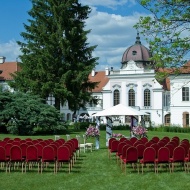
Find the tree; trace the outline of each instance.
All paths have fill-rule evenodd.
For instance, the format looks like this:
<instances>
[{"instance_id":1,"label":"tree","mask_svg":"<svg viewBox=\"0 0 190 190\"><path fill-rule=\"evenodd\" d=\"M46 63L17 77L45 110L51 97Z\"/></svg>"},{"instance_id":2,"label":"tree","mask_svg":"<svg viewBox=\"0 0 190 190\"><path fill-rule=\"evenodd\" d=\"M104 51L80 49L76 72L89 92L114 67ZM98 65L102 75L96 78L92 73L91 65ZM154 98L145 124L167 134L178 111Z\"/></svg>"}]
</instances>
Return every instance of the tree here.
<instances>
[{"instance_id":1,"label":"tree","mask_svg":"<svg viewBox=\"0 0 190 190\"><path fill-rule=\"evenodd\" d=\"M190 50L190 0L161 0L157 1L153 0L139 0L140 4L151 12L153 16L140 17L139 22L135 26L139 31L147 37L146 39L150 45L153 56L152 59L155 64L155 68L179 68L187 62L186 57Z\"/></svg>"},{"instance_id":2,"label":"tree","mask_svg":"<svg viewBox=\"0 0 190 190\"><path fill-rule=\"evenodd\" d=\"M94 89L97 83L89 81L88 77L90 72L97 64L97 58L92 58L92 53L97 46L89 46L87 39L87 35L91 30L86 31L84 30L85 22L91 10L88 6L84 6L77 2L79 0L31 0L33 6L29 13L31 19L28 20L29 25L24 25L26 32L22 32L21 35L24 39L24 42L19 41L18 43L20 46L23 54L20 56L21 62L21 70L14 75L14 81L10 85L15 89L25 92L31 92L35 94L39 94L44 99L51 95L55 98L55 107L60 111L60 103L62 104L67 101L70 109L74 111L78 110L81 107L85 107L86 103L92 100L92 101L96 102L97 100L91 96L92 89Z\"/></svg>"},{"instance_id":3,"label":"tree","mask_svg":"<svg viewBox=\"0 0 190 190\"><path fill-rule=\"evenodd\" d=\"M61 128L60 117L58 110L51 106L43 103L43 100L38 96L31 95L30 93L22 93L18 92L16 93L4 92L0 92L0 120L1 128L6 127L7 131L13 134L22 135L32 135L43 131L45 133L54 133ZM62 125L62 129L64 128Z\"/></svg>"}]
</instances>

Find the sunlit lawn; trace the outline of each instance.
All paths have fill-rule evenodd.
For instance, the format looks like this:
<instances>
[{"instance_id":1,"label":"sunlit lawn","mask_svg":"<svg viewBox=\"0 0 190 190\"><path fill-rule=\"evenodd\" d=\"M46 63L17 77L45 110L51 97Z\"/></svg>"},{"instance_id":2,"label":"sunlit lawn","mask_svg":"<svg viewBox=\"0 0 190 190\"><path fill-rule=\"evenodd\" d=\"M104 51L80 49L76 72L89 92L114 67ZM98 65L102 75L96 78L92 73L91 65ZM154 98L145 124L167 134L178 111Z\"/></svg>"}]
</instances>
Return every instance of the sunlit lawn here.
<instances>
[{"instance_id":1,"label":"sunlit lawn","mask_svg":"<svg viewBox=\"0 0 190 190\"><path fill-rule=\"evenodd\" d=\"M105 140L105 131L101 131L101 135L100 142L101 150L95 150L92 152L89 151L85 153L81 152L81 155L74 166L72 171L69 175L66 170L67 165L65 165L63 169L56 174L53 173L53 168L45 170L42 174L38 174L36 170L32 170L22 174L20 171L11 171L11 173L7 173L1 169L0 172L0 190L98 190L129 190L159 190L161 189L166 190L170 189L175 190L189 189L190 185L190 174L185 172L181 170L178 170L171 174L167 171L162 171L158 174L155 174L151 168L145 170L144 174L139 174L135 171L128 167L127 170L127 174L122 173L120 167L116 163L116 161L113 157L110 161L108 158L107 151ZM152 138L153 136L157 136L161 138L165 136L173 137L174 136L179 136L181 139L186 138L190 139L188 133L178 133L156 132L149 132L147 137ZM53 134L52 136L36 136L30 137L34 139L39 138L47 139L48 138L54 138ZM128 131L114 131L114 133L121 133L126 136L130 136ZM14 138L15 136L0 134L0 140L8 136ZM84 132L80 132L71 133L71 137L75 137L77 133L78 134L83 134ZM60 136L66 139L65 135ZM94 141L93 139L89 139L89 141ZM24 139L25 137L19 137Z\"/></svg>"}]
</instances>

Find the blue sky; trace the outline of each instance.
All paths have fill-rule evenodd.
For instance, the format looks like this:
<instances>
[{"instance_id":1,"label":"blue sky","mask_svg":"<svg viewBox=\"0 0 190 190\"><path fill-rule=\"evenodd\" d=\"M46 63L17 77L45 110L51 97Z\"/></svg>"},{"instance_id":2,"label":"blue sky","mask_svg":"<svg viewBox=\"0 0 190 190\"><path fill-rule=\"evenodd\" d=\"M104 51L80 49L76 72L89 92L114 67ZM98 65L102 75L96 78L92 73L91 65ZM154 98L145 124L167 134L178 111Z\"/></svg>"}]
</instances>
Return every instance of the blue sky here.
<instances>
[{"instance_id":1,"label":"blue sky","mask_svg":"<svg viewBox=\"0 0 190 190\"><path fill-rule=\"evenodd\" d=\"M99 57L99 66L97 66L96 70L104 70L106 66L113 67L117 69L121 67L121 59L124 52L126 48L134 44L136 36L136 30L132 27L138 20L140 16L144 16L150 14L134 0L79 0L84 4L88 5L93 9L86 23L86 29L91 29L91 32L88 36L88 40L91 45L99 45L96 49L93 54L93 56ZM0 21L1 25L0 36L0 56L5 56L7 61L15 61L19 54L21 54L19 47L15 41L22 41L23 39L20 35L21 32L25 32L24 28L23 23L27 23L29 16L27 12L31 9L32 5L30 0L1 0L0 3L1 10L0 13ZM141 36L141 42L146 46L148 45L143 41L143 36Z\"/></svg>"}]
</instances>

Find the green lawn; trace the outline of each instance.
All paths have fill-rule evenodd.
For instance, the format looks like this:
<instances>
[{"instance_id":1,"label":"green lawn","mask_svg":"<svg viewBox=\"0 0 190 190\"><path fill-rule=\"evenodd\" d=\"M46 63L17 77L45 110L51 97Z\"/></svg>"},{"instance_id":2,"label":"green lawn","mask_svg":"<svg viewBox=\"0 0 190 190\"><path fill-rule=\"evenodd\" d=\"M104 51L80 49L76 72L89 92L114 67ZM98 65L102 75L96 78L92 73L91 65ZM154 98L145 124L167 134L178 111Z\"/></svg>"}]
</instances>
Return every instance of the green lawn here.
<instances>
[{"instance_id":1,"label":"green lawn","mask_svg":"<svg viewBox=\"0 0 190 190\"><path fill-rule=\"evenodd\" d=\"M116 163L114 159L110 160L108 159L107 150L105 143L105 131L101 131L100 143L101 149L99 150L95 150L92 152L81 153L81 155L70 174L66 173L66 167L57 174L53 174L53 167L49 170L44 171L42 174L38 174L37 171L30 171L23 174L19 171L14 171L10 173L5 173L5 171L0 170L0 190L98 190L129 190L158 190L162 189L167 190L176 190L189 189L190 185L190 174L183 171L176 171L171 174L166 171L160 172L159 174L155 174L153 170L145 170L144 174L139 174L135 172L129 168L127 168L127 174L122 173L120 167ZM175 133L153 132L149 132L148 135L151 139L153 136L157 136L161 138L165 136L173 137L174 136L178 136L182 139L185 138L189 138L189 133ZM53 134L52 136L36 136L32 137L33 139L40 138L54 138ZM129 133L125 131L114 131L114 133L121 133L129 137ZM7 136L14 138L15 136L0 134L0 140ZM75 137L77 134L81 134L85 132L74 132L76 133L71 133L71 137ZM66 138L66 136L64 135L61 137ZM93 141L91 138L89 141Z\"/></svg>"}]
</instances>

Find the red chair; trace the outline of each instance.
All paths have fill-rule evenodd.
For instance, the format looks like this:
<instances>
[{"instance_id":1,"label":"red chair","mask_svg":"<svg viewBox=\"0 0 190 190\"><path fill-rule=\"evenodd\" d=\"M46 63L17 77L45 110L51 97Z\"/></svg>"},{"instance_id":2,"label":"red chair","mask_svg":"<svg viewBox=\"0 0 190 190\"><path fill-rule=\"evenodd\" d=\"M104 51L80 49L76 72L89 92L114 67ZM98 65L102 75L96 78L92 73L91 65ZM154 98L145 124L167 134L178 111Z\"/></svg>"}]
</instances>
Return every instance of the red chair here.
<instances>
[{"instance_id":1,"label":"red chair","mask_svg":"<svg viewBox=\"0 0 190 190\"><path fill-rule=\"evenodd\" d=\"M143 137L139 140L141 141L145 144L147 141L148 143L148 138L147 137Z\"/></svg>"},{"instance_id":2,"label":"red chair","mask_svg":"<svg viewBox=\"0 0 190 190\"><path fill-rule=\"evenodd\" d=\"M129 140L131 141L132 145L138 140L136 137L131 137Z\"/></svg>"},{"instance_id":3,"label":"red chair","mask_svg":"<svg viewBox=\"0 0 190 190\"><path fill-rule=\"evenodd\" d=\"M155 158L156 167L156 171L158 174L158 169L159 165L163 164L167 164L169 168L170 173L171 173L170 162L170 152L168 148L166 147L162 147L158 150L158 154L156 160Z\"/></svg>"},{"instance_id":4,"label":"red chair","mask_svg":"<svg viewBox=\"0 0 190 190\"><path fill-rule=\"evenodd\" d=\"M173 156L173 151L175 147L173 144L169 144L169 143L164 146L167 147L169 150L170 154L170 158L174 157Z\"/></svg>"},{"instance_id":5,"label":"red chair","mask_svg":"<svg viewBox=\"0 0 190 190\"><path fill-rule=\"evenodd\" d=\"M21 151L22 149L22 153L23 161L26 157L26 150L28 146L31 146L25 143L24 143L20 145Z\"/></svg>"},{"instance_id":6,"label":"red chair","mask_svg":"<svg viewBox=\"0 0 190 190\"><path fill-rule=\"evenodd\" d=\"M68 163L68 171L70 174L70 172L72 168L72 162L71 164L72 160L72 154L71 156L70 151L68 147L66 146L60 146L57 151L57 155L56 166L56 174L59 168L60 168L60 164L63 163Z\"/></svg>"},{"instance_id":7,"label":"red chair","mask_svg":"<svg viewBox=\"0 0 190 190\"><path fill-rule=\"evenodd\" d=\"M5 145L8 143L5 141L0 141L0 146L5 147Z\"/></svg>"},{"instance_id":8,"label":"red chair","mask_svg":"<svg viewBox=\"0 0 190 190\"><path fill-rule=\"evenodd\" d=\"M109 157L109 152L111 148L111 145L112 141L117 140L114 138L110 138L108 142L108 155Z\"/></svg>"},{"instance_id":9,"label":"red chair","mask_svg":"<svg viewBox=\"0 0 190 190\"><path fill-rule=\"evenodd\" d=\"M170 138L167 136L165 136L161 139L163 140L167 142L167 143L170 142Z\"/></svg>"},{"instance_id":10,"label":"red chair","mask_svg":"<svg viewBox=\"0 0 190 190\"><path fill-rule=\"evenodd\" d=\"M9 173L11 170L11 168L14 164L14 169L16 168L16 164L21 163L22 170L21 170L23 174L23 168L24 164L22 155L22 151L20 147L15 145L11 147L10 151L10 155L9 168ZM18 164L17 166L19 166Z\"/></svg>"},{"instance_id":11,"label":"red chair","mask_svg":"<svg viewBox=\"0 0 190 190\"><path fill-rule=\"evenodd\" d=\"M138 144L136 147L138 151L138 158L139 160L143 158L143 154L146 147L144 144Z\"/></svg>"},{"instance_id":12,"label":"red chair","mask_svg":"<svg viewBox=\"0 0 190 190\"><path fill-rule=\"evenodd\" d=\"M189 169L190 155L190 148L189 148L187 157L185 158L185 162L186 168L189 174Z\"/></svg>"},{"instance_id":13,"label":"red chair","mask_svg":"<svg viewBox=\"0 0 190 190\"><path fill-rule=\"evenodd\" d=\"M122 137L118 140L121 142L125 141L127 138L123 137Z\"/></svg>"},{"instance_id":14,"label":"red chair","mask_svg":"<svg viewBox=\"0 0 190 190\"><path fill-rule=\"evenodd\" d=\"M8 137L6 137L2 140L6 142L11 139Z\"/></svg>"},{"instance_id":15,"label":"red chair","mask_svg":"<svg viewBox=\"0 0 190 190\"><path fill-rule=\"evenodd\" d=\"M40 144L35 144L36 149L37 147L38 153L38 158L41 159L42 158L42 154L43 146Z\"/></svg>"},{"instance_id":16,"label":"red chair","mask_svg":"<svg viewBox=\"0 0 190 190\"><path fill-rule=\"evenodd\" d=\"M149 147L153 147L154 148L156 153L156 157L157 157L158 151L160 147L159 144L153 144Z\"/></svg>"},{"instance_id":17,"label":"red chair","mask_svg":"<svg viewBox=\"0 0 190 190\"><path fill-rule=\"evenodd\" d=\"M132 146L128 144L127 143L124 147L123 145L122 152L122 153L119 158L120 160L120 166L122 170L122 160L126 158L126 150L130 147Z\"/></svg>"},{"instance_id":18,"label":"red chair","mask_svg":"<svg viewBox=\"0 0 190 190\"><path fill-rule=\"evenodd\" d=\"M120 157L121 154L122 156L122 151L123 147L127 144L124 142L120 142L118 145L118 146L117 150L116 155L117 164Z\"/></svg>"},{"instance_id":19,"label":"red chair","mask_svg":"<svg viewBox=\"0 0 190 190\"><path fill-rule=\"evenodd\" d=\"M150 141L149 141L146 143L145 144L146 147L150 147L151 145L155 143L156 142Z\"/></svg>"},{"instance_id":20,"label":"red chair","mask_svg":"<svg viewBox=\"0 0 190 190\"><path fill-rule=\"evenodd\" d=\"M11 143L7 143L5 146L6 158L9 159L10 159L10 150L13 145Z\"/></svg>"},{"instance_id":21,"label":"red chair","mask_svg":"<svg viewBox=\"0 0 190 190\"><path fill-rule=\"evenodd\" d=\"M127 148L125 158L122 159L121 162L122 160L122 165L124 165L122 168L124 167L125 173L126 175L126 165L129 164L133 164L133 169L134 167L135 169L134 164L137 166L138 172L139 174L138 159L138 151L136 147L130 146L132 147Z\"/></svg>"},{"instance_id":22,"label":"red chair","mask_svg":"<svg viewBox=\"0 0 190 190\"><path fill-rule=\"evenodd\" d=\"M158 143L160 139L158 138L160 137L155 136L151 138L153 139L150 140L152 140L156 143Z\"/></svg>"},{"instance_id":23,"label":"red chair","mask_svg":"<svg viewBox=\"0 0 190 190\"><path fill-rule=\"evenodd\" d=\"M5 166L5 170L7 173L7 171L9 160L6 156L6 152L4 147L0 146L0 162L4 164ZM2 169L2 166L1 167Z\"/></svg>"},{"instance_id":24,"label":"red chair","mask_svg":"<svg viewBox=\"0 0 190 190\"><path fill-rule=\"evenodd\" d=\"M14 138L14 141L20 141L22 139L18 138Z\"/></svg>"},{"instance_id":25,"label":"red chair","mask_svg":"<svg viewBox=\"0 0 190 190\"><path fill-rule=\"evenodd\" d=\"M111 159L111 155L112 153L116 153L118 148L119 141L117 140L113 140L111 143L110 148L108 153L109 159Z\"/></svg>"},{"instance_id":26,"label":"red chair","mask_svg":"<svg viewBox=\"0 0 190 190\"><path fill-rule=\"evenodd\" d=\"M147 165L153 164L154 168L154 172L156 173L156 164L155 166L156 153L155 149L152 147L148 147L144 150L143 157L140 161L140 163L142 167L142 174L144 171L144 167L145 163Z\"/></svg>"},{"instance_id":27,"label":"red chair","mask_svg":"<svg viewBox=\"0 0 190 190\"><path fill-rule=\"evenodd\" d=\"M46 163L46 167L47 169L47 164L52 163L54 164L54 174L56 171L55 172L56 168L56 162L54 148L50 146L45 146L42 151L41 167L41 174L44 168L44 164Z\"/></svg>"},{"instance_id":28,"label":"red chair","mask_svg":"<svg viewBox=\"0 0 190 190\"><path fill-rule=\"evenodd\" d=\"M38 174L40 171L40 160L38 156L38 150L36 146L34 145L30 145L32 146L28 146L26 150L26 156L24 164L25 166L25 174L26 172L26 167L28 166L29 169L31 169L33 164L36 163L37 163L38 167Z\"/></svg>"},{"instance_id":29,"label":"red chair","mask_svg":"<svg viewBox=\"0 0 190 190\"><path fill-rule=\"evenodd\" d=\"M78 140L75 138L73 138L70 140L74 142L74 146L77 154L79 158L80 153L80 149ZM62 142L61 141L61 143L62 143Z\"/></svg>"},{"instance_id":30,"label":"red chair","mask_svg":"<svg viewBox=\"0 0 190 190\"><path fill-rule=\"evenodd\" d=\"M179 163L183 165L185 171L186 171L185 156L185 149L183 147L179 146L175 148L173 152L173 156L174 157L170 158L170 160L172 167L171 171L173 172L174 170L175 163Z\"/></svg>"}]
</instances>

